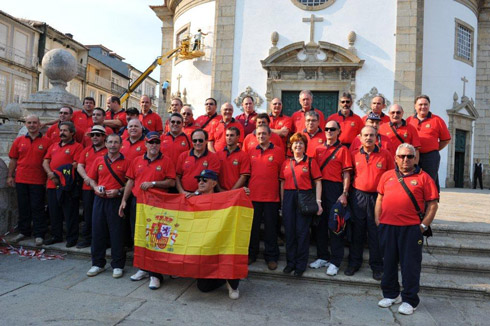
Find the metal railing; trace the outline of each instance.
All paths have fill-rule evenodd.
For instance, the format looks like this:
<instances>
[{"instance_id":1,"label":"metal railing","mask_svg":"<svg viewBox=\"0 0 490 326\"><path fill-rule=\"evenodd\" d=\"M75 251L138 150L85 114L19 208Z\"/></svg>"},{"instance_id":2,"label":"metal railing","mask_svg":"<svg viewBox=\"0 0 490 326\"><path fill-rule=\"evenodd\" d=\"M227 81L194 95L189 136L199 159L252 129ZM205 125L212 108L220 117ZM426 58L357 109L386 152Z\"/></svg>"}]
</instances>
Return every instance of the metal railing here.
<instances>
[{"instance_id":1,"label":"metal railing","mask_svg":"<svg viewBox=\"0 0 490 326\"><path fill-rule=\"evenodd\" d=\"M33 55L34 56L29 56L25 53L16 49L5 44L0 42L0 57L30 68L36 68L38 63L37 56Z\"/></svg>"},{"instance_id":2,"label":"metal railing","mask_svg":"<svg viewBox=\"0 0 490 326\"><path fill-rule=\"evenodd\" d=\"M111 89L112 93L118 96L122 95L127 89L113 82L112 81Z\"/></svg>"},{"instance_id":3,"label":"metal railing","mask_svg":"<svg viewBox=\"0 0 490 326\"><path fill-rule=\"evenodd\" d=\"M87 74L87 81L95 84L105 88L109 90L111 89L111 85L112 83L111 81L93 73L89 72Z\"/></svg>"}]
</instances>

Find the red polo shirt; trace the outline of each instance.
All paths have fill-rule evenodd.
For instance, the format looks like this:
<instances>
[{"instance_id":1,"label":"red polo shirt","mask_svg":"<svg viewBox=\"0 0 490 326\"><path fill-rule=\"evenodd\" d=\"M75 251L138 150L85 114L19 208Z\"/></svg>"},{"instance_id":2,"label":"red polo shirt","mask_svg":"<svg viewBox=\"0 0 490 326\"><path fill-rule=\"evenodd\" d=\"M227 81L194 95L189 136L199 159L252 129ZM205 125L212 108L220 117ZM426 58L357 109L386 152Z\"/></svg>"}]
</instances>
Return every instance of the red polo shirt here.
<instances>
[{"instance_id":1,"label":"red polo shirt","mask_svg":"<svg viewBox=\"0 0 490 326\"><path fill-rule=\"evenodd\" d=\"M127 126L127 118L125 109L121 109L121 110L116 113L115 113L110 110L106 111L106 114L105 119L108 120L117 120L121 121L122 125L121 127L123 126ZM118 130L121 128L114 128L114 132L116 133L120 131Z\"/></svg>"},{"instance_id":2,"label":"red polo shirt","mask_svg":"<svg viewBox=\"0 0 490 326\"><path fill-rule=\"evenodd\" d=\"M351 110L349 116L345 117L341 114L341 110L333 114L328 117L328 121L333 120L337 121L341 127L341 133L339 139L342 144L351 144L357 135L360 134L361 130L364 126L362 119Z\"/></svg>"},{"instance_id":3,"label":"red polo shirt","mask_svg":"<svg viewBox=\"0 0 490 326\"><path fill-rule=\"evenodd\" d=\"M243 150L248 153L252 148L253 150L256 146L257 148L258 142L256 136L255 129L252 133L246 136L244 141L243 142ZM283 149L284 152L283 142L280 136L274 133L271 133L270 138L270 142L272 143L277 147L279 147Z\"/></svg>"},{"instance_id":4,"label":"red polo shirt","mask_svg":"<svg viewBox=\"0 0 490 326\"><path fill-rule=\"evenodd\" d=\"M247 153L243 152L238 146L231 154L226 147L217 153L220 160L220 164L219 183L222 189L231 190L241 175L250 175L250 160Z\"/></svg>"},{"instance_id":5,"label":"red polo shirt","mask_svg":"<svg viewBox=\"0 0 490 326\"><path fill-rule=\"evenodd\" d=\"M227 125L222 119L218 124L215 129L211 132L209 136L209 140L214 142L213 146L214 146L216 152L223 150L226 146L226 130L232 127L237 127L240 131L239 143L243 143L244 139L244 130L241 124L233 118Z\"/></svg>"},{"instance_id":6,"label":"red polo shirt","mask_svg":"<svg viewBox=\"0 0 490 326\"><path fill-rule=\"evenodd\" d=\"M49 148L44 158L45 159L49 159L50 161L49 165L52 171L56 170L59 167L66 164L72 164L78 162L80 153L83 149L82 145L72 140L72 142L64 145L60 142L52 144ZM48 179L47 182L47 189L55 189L56 186L52 180Z\"/></svg>"},{"instance_id":7,"label":"red polo shirt","mask_svg":"<svg viewBox=\"0 0 490 326\"><path fill-rule=\"evenodd\" d=\"M241 115L236 116L236 120L243 126L244 132L244 137L251 133L255 130L256 126L256 116L259 114L255 111L253 112L247 116L246 115L245 113L239 114Z\"/></svg>"},{"instance_id":8,"label":"red polo shirt","mask_svg":"<svg viewBox=\"0 0 490 326\"><path fill-rule=\"evenodd\" d=\"M404 141L404 143L412 144L415 148L419 148L421 145L418 133L414 126L407 124L405 120L402 120L402 124L398 127L394 127L397 133ZM401 143L401 142L396 135L391 126L394 125L390 122L380 126L379 133L388 137L391 141L396 152L396 150Z\"/></svg>"},{"instance_id":9,"label":"red polo shirt","mask_svg":"<svg viewBox=\"0 0 490 326\"><path fill-rule=\"evenodd\" d=\"M249 149L249 154L251 165L251 177L249 182L250 196L249 196L252 201L263 202L280 202L279 191L279 178L280 170L285 158L285 154L282 148L278 147L271 143L265 151L258 145L256 148Z\"/></svg>"},{"instance_id":10,"label":"red polo shirt","mask_svg":"<svg viewBox=\"0 0 490 326\"><path fill-rule=\"evenodd\" d=\"M438 116L429 112L426 118L422 121L418 119L416 115L407 118L407 123L415 127L418 133L419 138L421 143L420 153L426 153L439 150L439 141L446 141L451 139L451 136L444 120Z\"/></svg>"},{"instance_id":11,"label":"red polo shirt","mask_svg":"<svg viewBox=\"0 0 490 326\"><path fill-rule=\"evenodd\" d=\"M92 127L89 127L89 128L85 130L84 136L82 144L86 149L86 147L90 147L92 146L92 142L89 134L91 133ZM110 128L106 126L104 128L106 132L106 136L112 134L113 132L114 131Z\"/></svg>"},{"instance_id":12,"label":"red polo shirt","mask_svg":"<svg viewBox=\"0 0 490 326\"><path fill-rule=\"evenodd\" d=\"M271 129L281 130L284 127L288 128L291 133L292 129L292 126L293 122L291 118L287 116L286 116L281 113L279 116L275 117L271 114L269 115L270 119L270 123L269 125ZM287 145L287 142L288 136L283 136L285 137L281 137L281 138L283 142L283 146L281 146L285 149Z\"/></svg>"},{"instance_id":13,"label":"red polo shirt","mask_svg":"<svg viewBox=\"0 0 490 326\"><path fill-rule=\"evenodd\" d=\"M105 162L106 155L97 157L94 161L90 170L88 176L96 182L98 186L104 186L106 190L110 190L119 189L123 187L112 175L109 170ZM113 162L109 159L110 164L113 171L118 176L121 181L125 182L126 178L125 176L131 162L125 158L124 155L120 155L120 157Z\"/></svg>"},{"instance_id":14,"label":"red polo shirt","mask_svg":"<svg viewBox=\"0 0 490 326\"><path fill-rule=\"evenodd\" d=\"M75 125L76 129L85 130L88 128L93 126L93 123L92 114L88 114L83 108L82 110L74 111L72 116L72 120Z\"/></svg>"},{"instance_id":15,"label":"red polo shirt","mask_svg":"<svg viewBox=\"0 0 490 326\"><path fill-rule=\"evenodd\" d=\"M323 145L325 143L326 139L326 138L325 134L321 128L319 128L315 134L311 135L306 130L303 130L303 134L307 137L308 140L307 149L306 153L308 157L314 157L316 152L316 148Z\"/></svg>"},{"instance_id":16,"label":"red polo shirt","mask_svg":"<svg viewBox=\"0 0 490 326\"><path fill-rule=\"evenodd\" d=\"M175 137L169 132L164 134L160 137L161 141L160 151L166 156L170 158L174 165L177 161L181 153L190 150L192 146L190 141L186 134L182 132L181 134Z\"/></svg>"},{"instance_id":17,"label":"red polo shirt","mask_svg":"<svg viewBox=\"0 0 490 326\"><path fill-rule=\"evenodd\" d=\"M215 113L213 116L203 115L199 117L195 120L195 125L200 128L205 130L208 134L209 135L216 127L218 123L222 120L222 116Z\"/></svg>"},{"instance_id":18,"label":"red polo shirt","mask_svg":"<svg viewBox=\"0 0 490 326\"><path fill-rule=\"evenodd\" d=\"M379 180L384 172L395 168L394 159L392 155L387 151L379 148L375 145L374 151L368 155L363 148L356 152L352 152L352 160L354 167L354 176L353 187L364 192L376 192L377 187Z\"/></svg>"},{"instance_id":19,"label":"red polo shirt","mask_svg":"<svg viewBox=\"0 0 490 326\"><path fill-rule=\"evenodd\" d=\"M9 158L17 160L15 175L15 182L29 184L42 185L46 184L46 173L43 168L42 165L44 157L48 150L51 144L51 141L40 133L39 136L32 140L28 133L24 136L21 136L15 139L9 152Z\"/></svg>"},{"instance_id":20,"label":"red polo shirt","mask_svg":"<svg viewBox=\"0 0 490 326\"><path fill-rule=\"evenodd\" d=\"M382 149L386 150L391 153L393 157L394 157L396 153L396 149L393 145L390 139L386 136L379 133L377 137L376 144L376 145ZM351 144L349 148L351 152L355 152L359 151L362 146L362 145L360 138L360 134L359 136L355 137Z\"/></svg>"},{"instance_id":21,"label":"red polo shirt","mask_svg":"<svg viewBox=\"0 0 490 326\"><path fill-rule=\"evenodd\" d=\"M390 120L389 116L388 116L382 112L381 113L381 117L380 115L381 120L380 125L391 122L390 121ZM369 113L362 117L362 121L364 125L367 119ZM372 112L371 110L370 112Z\"/></svg>"},{"instance_id":22,"label":"red polo shirt","mask_svg":"<svg viewBox=\"0 0 490 326\"><path fill-rule=\"evenodd\" d=\"M127 160L131 162L133 159L146 153L146 146L144 138L144 136L140 136L142 137L134 143L131 143L130 139L129 137L123 140L122 145L120 151L124 156Z\"/></svg>"},{"instance_id":23,"label":"red polo shirt","mask_svg":"<svg viewBox=\"0 0 490 326\"><path fill-rule=\"evenodd\" d=\"M284 181L284 190L293 190L297 189L295 185L291 168L291 162L293 166L298 186L299 190L308 190L312 189L312 180L317 180L321 178L321 173L318 165L315 159L311 159L311 171L309 167L309 162L310 158L305 155L302 160L298 164L294 158L287 159L283 162L279 178Z\"/></svg>"},{"instance_id":24,"label":"red polo shirt","mask_svg":"<svg viewBox=\"0 0 490 326\"><path fill-rule=\"evenodd\" d=\"M343 182L343 172L346 171L352 170L352 158L350 153L347 147L341 145L341 148L337 151L335 155L327 164L322 170L322 179L334 182ZM337 142L330 146L325 144L316 148L315 158L319 167L321 167L329 156L333 153L336 148L340 143L338 140Z\"/></svg>"},{"instance_id":25,"label":"red polo shirt","mask_svg":"<svg viewBox=\"0 0 490 326\"><path fill-rule=\"evenodd\" d=\"M159 132L161 134L163 131L163 123L161 117L156 113L155 113L150 109L146 115L142 113L140 113L139 118L145 128L149 130L150 132L153 131Z\"/></svg>"},{"instance_id":26,"label":"red polo shirt","mask_svg":"<svg viewBox=\"0 0 490 326\"><path fill-rule=\"evenodd\" d=\"M176 174L181 177L181 182L183 189L187 191L194 192L198 187L198 183L195 177L200 174L202 170L206 169L216 171L214 172L219 173L220 169L220 161L218 155L214 153L210 152L206 149L203 154L199 158L195 156L193 148L190 151L182 153L179 157L176 166Z\"/></svg>"},{"instance_id":27,"label":"red polo shirt","mask_svg":"<svg viewBox=\"0 0 490 326\"><path fill-rule=\"evenodd\" d=\"M187 136L189 140L191 140L191 136L193 131L200 128L194 123L196 122L192 122L185 126L183 127L183 131ZM192 143L191 146L192 148Z\"/></svg>"},{"instance_id":28,"label":"red polo shirt","mask_svg":"<svg viewBox=\"0 0 490 326\"><path fill-rule=\"evenodd\" d=\"M300 110L295 112L291 117L292 121L292 133L299 132L303 131L305 128L305 113L306 112L301 109ZM325 125L325 119L324 115L320 110L316 109L314 109L319 115L320 116L319 123L320 128L323 128Z\"/></svg>"},{"instance_id":29,"label":"red polo shirt","mask_svg":"<svg viewBox=\"0 0 490 326\"><path fill-rule=\"evenodd\" d=\"M80 154L78 163L85 166L84 167L84 168L87 174L91 170L93 163L97 157L104 156L108 151L106 147L105 146L98 150L95 149L94 146L92 146L84 148ZM92 188L83 182L82 190L92 190Z\"/></svg>"},{"instance_id":30,"label":"red polo shirt","mask_svg":"<svg viewBox=\"0 0 490 326\"><path fill-rule=\"evenodd\" d=\"M149 159L146 154L138 157L132 161L126 175L127 178L134 180L134 186L131 193L137 198L143 190L140 187L143 182L162 181L168 179L175 179L176 175L173 161L169 160L169 158L161 153L160 152L155 160L151 161ZM167 189L155 187L151 190L157 193L165 193L169 191Z\"/></svg>"},{"instance_id":31,"label":"red polo shirt","mask_svg":"<svg viewBox=\"0 0 490 326\"><path fill-rule=\"evenodd\" d=\"M413 204L397 178L395 170L390 170L381 176L377 189L378 193L383 195L381 215L379 221L383 224L402 226L419 225L421 221ZM418 168L411 174L403 177L405 183L413 194L421 210L425 211L425 202L435 200L439 198L438 190L433 179L425 172Z\"/></svg>"},{"instance_id":32,"label":"red polo shirt","mask_svg":"<svg viewBox=\"0 0 490 326\"><path fill-rule=\"evenodd\" d=\"M60 135L59 124L60 123L58 123L51 126L46 133L46 137L50 139L51 143L56 143L61 141ZM74 137L75 141L79 143L82 143L85 135L84 134L84 129L77 128L76 124L75 126L75 130L76 130Z\"/></svg>"}]
</instances>

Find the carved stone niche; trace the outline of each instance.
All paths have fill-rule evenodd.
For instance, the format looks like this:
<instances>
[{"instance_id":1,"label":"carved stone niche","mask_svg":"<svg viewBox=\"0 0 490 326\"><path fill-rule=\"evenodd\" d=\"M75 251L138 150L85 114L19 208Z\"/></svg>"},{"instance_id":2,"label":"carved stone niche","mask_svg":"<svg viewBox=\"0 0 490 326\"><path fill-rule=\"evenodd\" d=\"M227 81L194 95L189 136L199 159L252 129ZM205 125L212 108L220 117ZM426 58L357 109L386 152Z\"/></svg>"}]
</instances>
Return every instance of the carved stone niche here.
<instances>
[{"instance_id":1,"label":"carved stone niche","mask_svg":"<svg viewBox=\"0 0 490 326\"><path fill-rule=\"evenodd\" d=\"M318 44L306 45L305 42L298 42L290 44L276 51L263 60L261 60L262 66L267 72L267 86L266 99L268 103L275 97L281 97L282 91L296 91L306 89L313 91L349 91L355 99L355 83L356 71L363 66L365 60L362 60L349 50L340 46L327 42L319 41Z\"/></svg>"},{"instance_id":2,"label":"carved stone niche","mask_svg":"<svg viewBox=\"0 0 490 326\"><path fill-rule=\"evenodd\" d=\"M386 109L387 107L388 109L391 104L391 103L383 94L379 93L377 88L372 86L371 90L356 102L360 109L366 113L370 111L371 102L374 97L380 96L384 98L385 99Z\"/></svg>"}]
</instances>

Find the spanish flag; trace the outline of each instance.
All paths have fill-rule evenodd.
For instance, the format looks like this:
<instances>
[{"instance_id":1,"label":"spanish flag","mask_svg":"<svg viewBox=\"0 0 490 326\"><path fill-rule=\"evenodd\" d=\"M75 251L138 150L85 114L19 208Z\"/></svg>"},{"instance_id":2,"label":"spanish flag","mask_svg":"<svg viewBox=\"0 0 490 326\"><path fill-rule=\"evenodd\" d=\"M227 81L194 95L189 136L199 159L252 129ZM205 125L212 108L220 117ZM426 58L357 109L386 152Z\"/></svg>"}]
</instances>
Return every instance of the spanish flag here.
<instances>
[{"instance_id":1,"label":"spanish flag","mask_svg":"<svg viewBox=\"0 0 490 326\"><path fill-rule=\"evenodd\" d=\"M253 205L243 189L238 189L232 191L196 196L187 199L181 194L156 194L149 191L141 191L137 204L134 251L134 265L142 269L164 274L195 278L239 279L247 277L248 271L248 251L253 215Z\"/></svg>"}]
</instances>

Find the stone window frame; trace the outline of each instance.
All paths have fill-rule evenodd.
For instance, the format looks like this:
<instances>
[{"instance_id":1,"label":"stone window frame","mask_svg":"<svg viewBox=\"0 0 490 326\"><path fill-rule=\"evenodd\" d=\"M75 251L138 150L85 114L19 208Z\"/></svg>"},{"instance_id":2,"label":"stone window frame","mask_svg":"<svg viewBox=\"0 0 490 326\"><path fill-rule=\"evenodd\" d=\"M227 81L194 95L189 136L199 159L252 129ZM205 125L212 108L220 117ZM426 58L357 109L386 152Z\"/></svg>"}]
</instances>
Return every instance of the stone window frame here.
<instances>
[{"instance_id":1,"label":"stone window frame","mask_svg":"<svg viewBox=\"0 0 490 326\"><path fill-rule=\"evenodd\" d=\"M300 3L300 0L291 0L292 3L297 7L303 10L310 11L316 11L324 9L330 6L334 3L335 3L335 0L326 0L326 2L322 4L314 5L307 5Z\"/></svg>"},{"instance_id":2,"label":"stone window frame","mask_svg":"<svg viewBox=\"0 0 490 326\"><path fill-rule=\"evenodd\" d=\"M475 36L474 29L471 25L457 18L455 18L455 24L454 45L454 59L465 63L473 67L474 65L474 40ZM465 58L458 55L458 35L459 27L461 26L467 29L471 32L470 56L471 60L469 60Z\"/></svg>"},{"instance_id":3,"label":"stone window frame","mask_svg":"<svg viewBox=\"0 0 490 326\"><path fill-rule=\"evenodd\" d=\"M190 29L191 23L189 22L178 29L175 33L175 47L173 48L177 48L179 45L179 37L180 35L184 35L186 33L190 33ZM180 59L178 56L175 58L174 65L174 66L183 61L184 61L184 59Z\"/></svg>"}]
</instances>

